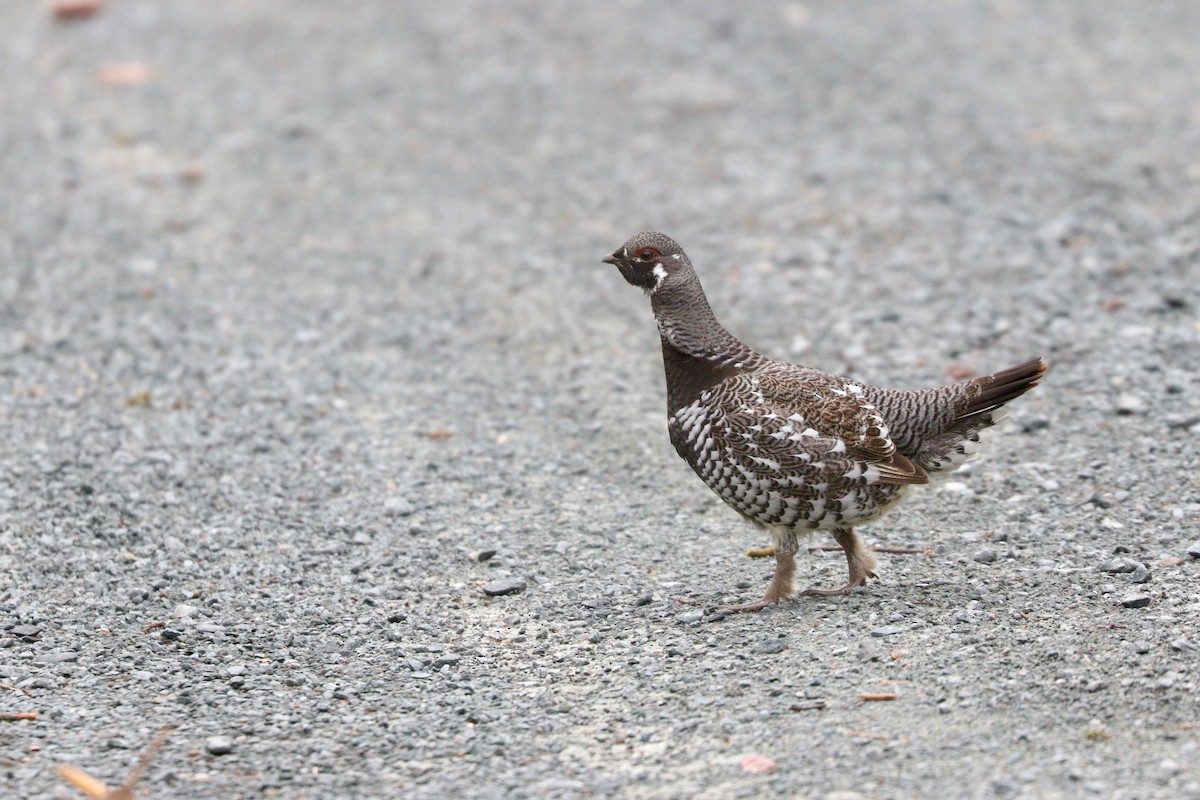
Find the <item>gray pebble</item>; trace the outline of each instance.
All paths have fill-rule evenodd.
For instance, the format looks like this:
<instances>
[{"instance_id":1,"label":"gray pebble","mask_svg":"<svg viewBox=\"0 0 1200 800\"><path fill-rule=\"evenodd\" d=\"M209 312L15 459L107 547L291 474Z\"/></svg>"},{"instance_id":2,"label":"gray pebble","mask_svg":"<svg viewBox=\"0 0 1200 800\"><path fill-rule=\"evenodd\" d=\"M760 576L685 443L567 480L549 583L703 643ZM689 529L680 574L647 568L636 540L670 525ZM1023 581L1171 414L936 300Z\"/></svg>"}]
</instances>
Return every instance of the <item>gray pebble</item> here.
<instances>
[{"instance_id":1,"label":"gray pebble","mask_svg":"<svg viewBox=\"0 0 1200 800\"><path fill-rule=\"evenodd\" d=\"M1050 420L1043 418L1030 418L1021 424L1022 433L1034 433L1049 428L1051 424Z\"/></svg>"},{"instance_id":2,"label":"gray pebble","mask_svg":"<svg viewBox=\"0 0 1200 800\"><path fill-rule=\"evenodd\" d=\"M1150 569L1143 564L1139 564L1130 574L1130 579L1132 583L1139 584L1144 584L1150 582L1151 578Z\"/></svg>"},{"instance_id":3,"label":"gray pebble","mask_svg":"<svg viewBox=\"0 0 1200 800\"><path fill-rule=\"evenodd\" d=\"M991 548L982 548L973 555L972 559L978 563L989 564L993 563L997 560L998 556L997 552Z\"/></svg>"},{"instance_id":4,"label":"gray pebble","mask_svg":"<svg viewBox=\"0 0 1200 800\"><path fill-rule=\"evenodd\" d=\"M471 552L468 556L471 560L479 563L483 563L489 560L495 556L498 550L494 549L487 549L485 550L475 551Z\"/></svg>"},{"instance_id":5,"label":"gray pebble","mask_svg":"<svg viewBox=\"0 0 1200 800\"><path fill-rule=\"evenodd\" d=\"M1148 595L1144 594L1136 594L1123 597L1121 601L1121 605L1127 608L1142 608L1148 606L1151 602L1152 598Z\"/></svg>"},{"instance_id":6,"label":"gray pebble","mask_svg":"<svg viewBox=\"0 0 1200 800\"><path fill-rule=\"evenodd\" d=\"M1200 539L1189 546L1187 550L1187 554L1193 558L1197 558L1200 559Z\"/></svg>"},{"instance_id":7,"label":"gray pebble","mask_svg":"<svg viewBox=\"0 0 1200 800\"><path fill-rule=\"evenodd\" d=\"M34 637L38 635L42 629L39 625L17 625L10 629L10 632L14 635L20 637Z\"/></svg>"},{"instance_id":8,"label":"gray pebble","mask_svg":"<svg viewBox=\"0 0 1200 800\"><path fill-rule=\"evenodd\" d=\"M1180 637L1172 641L1170 646L1175 650L1181 652L1195 652L1198 648L1196 644L1185 636L1180 636Z\"/></svg>"},{"instance_id":9,"label":"gray pebble","mask_svg":"<svg viewBox=\"0 0 1200 800\"><path fill-rule=\"evenodd\" d=\"M993 794L1000 798L1010 797L1016 794L1018 790L1014 784L1002 778L997 778L992 780L991 787Z\"/></svg>"},{"instance_id":10,"label":"gray pebble","mask_svg":"<svg viewBox=\"0 0 1200 800\"><path fill-rule=\"evenodd\" d=\"M527 588L527 584L525 580L520 578L502 578L491 581L482 587L482 591L485 595L492 596L499 596L522 592Z\"/></svg>"},{"instance_id":11,"label":"gray pebble","mask_svg":"<svg viewBox=\"0 0 1200 800\"><path fill-rule=\"evenodd\" d=\"M1146 654L1150 652L1151 648L1151 644L1145 640L1139 640L1134 643L1134 651L1138 654Z\"/></svg>"},{"instance_id":12,"label":"gray pebble","mask_svg":"<svg viewBox=\"0 0 1200 800\"><path fill-rule=\"evenodd\" d=\"M894 624L881 627L871 631L870 634L872 637L879 638L887 637L901 633L905 630L903 626Z\"/></svg>"},{"instance_id":13,"label":"gray pebble","mask_svg":"<svg viewBox=\"0 0 1200 800\"><path fill-rule=\"evenodd\" d=\"M784 639L775 638L764 641L754 645L751 649L751 653L762 654L774 654L779 653L787 649L788 645Z\"/></svg>"},{"instance_id":14,"label":"gray pebble","mask_svg":"<svg viewBox=\"0 0 1200 800\"><path fill-rule=\"evenodd\" d=\"M1138 567L1142 565L1138 562L1128 558L1119 558L1102 564L1098 569L1103 572L1114 573L1133 573Z\"/></svg>"},{"instance_id":15,"label":"gray pebble","mask_svg":"<svg viewBox=\"0 0 1200 800\"><path fill-rule=\"evenodd\" d=\"M399 497L391 497L386 500L384 504L384 512L387 516L394 517L399 517L408 516L414 513L416 509L414 505L406 499Z\"/></svg>"},{"instance_id":16,"label":"gray pebble","mask_svg":"<svg viewBox=\"0 0 1200 800\"><path fill-rule=\"evenodd\" d=\"M1140 414L1144 412L1146 408L1146 402L1136 395L1129 393L1122 393L1118 398L1116 402L1116 409L1118 414L1125 415L1131 415Z\"/></svg>"},{"instance_id":17,"label":"gray pebble","mask_svg":"<svg viewBox=\"0 0 1200 800\"><path fill-rule=\"evenodd\" d=\"M230 754L234 748L234 743L231 737L226 735L215 735L207 738L205 742L205 748L208 753L218 756Z\"/></svg>"},{"instance_id":18,"label":"gray pebble","mask_svg":"<svg viewBox=\"0 0 1200 800\"><path fill-rule=\"evenodd\" d=\"M860 642L858 653L859 661L877 661L881 659L883 654L883 650L878 643L870 639L865 639Z\"/></svg>"}]
</instances>

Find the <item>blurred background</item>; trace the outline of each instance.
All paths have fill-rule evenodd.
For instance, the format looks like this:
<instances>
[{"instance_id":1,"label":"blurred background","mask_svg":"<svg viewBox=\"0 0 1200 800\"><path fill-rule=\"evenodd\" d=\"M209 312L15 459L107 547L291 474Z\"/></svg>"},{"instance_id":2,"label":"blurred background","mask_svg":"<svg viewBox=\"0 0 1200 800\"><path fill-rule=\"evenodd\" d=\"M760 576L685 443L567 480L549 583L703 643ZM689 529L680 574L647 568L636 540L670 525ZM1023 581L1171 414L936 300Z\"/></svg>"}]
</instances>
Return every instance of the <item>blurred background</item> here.
<instances>
[{"instance_id":1,"label":"blurred background","mask_svg":"<svg viewBox=\"0 0 1200 800\"><path fill-rule=\"evenodd\" d=\"M334 690L293 696L278 675L306 675L306 686L356 685L364 703L390 704L395 683L372 683L354 670L392 678L410 694L425 656L410 643L502 624L474 589L494 575L541 576L540 590L521 597L547 620L588 621L580 596L650 596L649 551L672 553L656 573L711 597L747 570L731 561L748 541L669 450L658 342L646 300L599 260L638 230L661 229L684 245L726 327L765 353L891 387L931 385L992 371L1040 354L1052 365L1044 386L1021 402L973 489L985 504L947 512L932 493L898 513L898 536L999 524L1051 533L1028 545L1050 563L1177 547L1195 527L1200 317L1200 13L1194 3L982 2L506 3L58 0L0 3L0 610L5 611L0 679L36 692L42 719L12 737L7 774L32 797L54 797L53 762L93 758L104 740L138 748L158 726L136 710L150 704L195 729L177 734L197 750L213 730L246 740L243 766L271 786L324 785L305 771L320 762L340 790L414 780L431 792L485 790L422 772L428 741L462 742L452 705L474 662L464 655L456 684L408 702L374 745L350 738L356 722L310 707ZM253 652L288 666L226 697L227 667ZM530 691L513 681L485 704L520 731ZM197 631L171 615L179 602L198 605L230 634ZM206 791L196 763L174 763L176 797ZM169 616L189 655L138 633ZM217 786L238 786L236 769L207 757ZM79 652L79 662L37 662L49 646ZM542 774L534 756L512 778L512 787ZM940 743L917 739L914 758L939 758ZM466 554L499 549L486 569ZM368 768L344 752L384 754ZM682 775L657 765L665 787ZM526 654L500 682L537 660ZM703 746L682 760L707 765ZM797 771L780 786L806 787Z\"/></svg>"}]
</instances>

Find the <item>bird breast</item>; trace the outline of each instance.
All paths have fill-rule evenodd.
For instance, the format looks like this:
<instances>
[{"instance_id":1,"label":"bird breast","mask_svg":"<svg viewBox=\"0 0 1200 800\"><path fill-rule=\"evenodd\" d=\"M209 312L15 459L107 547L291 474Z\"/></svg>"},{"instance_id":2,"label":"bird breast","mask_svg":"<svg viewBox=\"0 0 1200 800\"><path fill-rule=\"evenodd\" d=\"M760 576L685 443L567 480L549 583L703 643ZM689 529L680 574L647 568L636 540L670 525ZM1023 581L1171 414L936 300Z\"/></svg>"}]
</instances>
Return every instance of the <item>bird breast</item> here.
<instances>
[{"instance_id":1,"label":"bird breast","mask_svg":"<svg viewBox=\"0 0 1200 800\"><path fill-rule=\"evenodd\" d=\"M813 529L847 527L877 516L898 494L898 487L879 483L879 468L848 454L845 440L816 430L802 411L774 408L751 378L733 397L725 383L702 393L696 401L676 411L669 420L670 433L677 452L722 500L745 516L763 525Z\"/></svg>"}]
</instances>

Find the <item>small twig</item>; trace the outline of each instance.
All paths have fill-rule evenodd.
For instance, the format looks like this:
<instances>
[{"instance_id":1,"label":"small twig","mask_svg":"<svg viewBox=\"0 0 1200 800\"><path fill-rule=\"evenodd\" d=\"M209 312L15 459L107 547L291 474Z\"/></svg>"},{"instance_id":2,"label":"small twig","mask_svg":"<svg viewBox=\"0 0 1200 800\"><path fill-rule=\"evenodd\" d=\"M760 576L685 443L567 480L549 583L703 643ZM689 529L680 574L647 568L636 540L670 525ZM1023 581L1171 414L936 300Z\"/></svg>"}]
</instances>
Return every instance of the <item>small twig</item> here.
<instances>
[{"instance_id":1,"label":"small twig","mask_svg":"<svg viewBox=\"0 0 1200 800\"><path fill-rule=\"evenodd\" d=\"M930 548L897 548L874 546L867 548L875 552L891 554L914 554L931 555L935 552ZM826 551L839 552L844 552L844 548L838 545L824 545L822 546L811 546L807 548L808 552Z\"/></svg>"},{"instance_id":2,"label":"small twig","mask_svg":"<svg viewBox=\"0 0 1200 800\"><path fill-rule=\"evenodd\" d=\"M36 712L18 712L14 713L0 713L0 721L8 722L9 721L36 720L40 715Z\"/></svg>"},{"instance_id":3,"label":"small twig","mask_svg":"<svg viewBox=\"0 0 1200 800\"><path fill-rule=\"evenodd\" d=\"M125 781L120 787L110 790L104 783L82 771L68 765L59 765L58 770L59 776L94 800L134 800L134 788L151 761L168 737L175 726L169 725L160 729L143 753Z\"/></svg>"},{"instance_id":4,"label":"small twig","mask_svg":"<svg viewBox=\"0 0 1200 800\"><path fill-rule=\"evenodd\" d=\"M154 630L166 627L167 623L166 621L159 621L151 624L147 626L143 629L143 633L147 634Z\"/></svg>"},{"instance_id":5,"label":"small twig","mask_svg":"<svg viewBox=\"0 0 1200 800\"><path fill-rule=\"evenodd\" d=\"M32 697L32 694L26 689L22 688L18 688L8 684L0 684L0 689L4 689L9 690L15 692L20 692L29 697Z\"/></svg>"},{"instance_id":6,"label":"small twig","mask_svg":"<svg viewBox=\"0 0 1200 800\"><path fill-rule=\"evenodd\" d=\"M122 788L128 791L132 794L132 790L158 751L163 745L170 734L174 729L174 725L166 725L158 732L139 759Z\"/></svg>"},{"instance_id":7,"label":"small twig","mask_svg":"<svg viewBox=\"0 0 1200 800\"><path fill-rule=\"evenodd\" d=\"M893 701L897 699L897 694L893 693L864 693L858 695L860 700L866 702Z\"/></svg>"},{"instance_id":8,"label":"small twig","mask_svg":"<svg viewBox=\"0 0 1200 800\"><path fill-rule=\"evenodd\" d=\"M809 701L811 702L793 704L788 707L790 711L798 712L814 710L823 710L826 706L826 702L822 700Z\"/></svg>"},{"instance_id":9,"label":"small twig","mask_svg":"<svg viewBox=\"0 0 1200 800\"><path fill-rule=\"evenodd\" d=\"M934 550L930 548L899 548L875 546L870 546L869 550L881 553L907 555L911 554L934 555ZM752 558L766 558L774 556L776 552L773 546L747 549L745 556ZM807 552L844 552L844 548L839 545L815 545L807 547Z\"/></svg>"}]
</instances>

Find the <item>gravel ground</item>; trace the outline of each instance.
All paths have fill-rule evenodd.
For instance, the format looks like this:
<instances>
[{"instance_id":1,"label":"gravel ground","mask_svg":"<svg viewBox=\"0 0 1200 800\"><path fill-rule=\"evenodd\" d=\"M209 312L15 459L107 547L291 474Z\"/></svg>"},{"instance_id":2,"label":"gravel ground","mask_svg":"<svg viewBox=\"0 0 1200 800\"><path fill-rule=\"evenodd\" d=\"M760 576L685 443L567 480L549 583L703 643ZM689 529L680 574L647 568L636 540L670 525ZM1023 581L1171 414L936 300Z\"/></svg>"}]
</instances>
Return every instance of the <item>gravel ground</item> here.
<instances>
[{"instance_id":1,"label":"gravel ground","mask_svg":"<svg viewBox=\"0 0 1200 800\"><path fill-rule=\"evenodd\" d=\"M112 0L96 17L61 23L40 3L0 3L0 711L39 716L0 724L0 796L44 799L68 794L54 767L69 762L115 786L163 724L178 726L143 778L147 797L671 798L1200 797L1200 561L1200 100L1200 13L1194 3L752 3L328 3L257 0L218 4ZM870 542L932 548L929 556L881 556L880 581L843 599L803 599L761 614L708 622L693 605L758 598L772 568L743 554L763 542L679 463L667 440L658 343L647 302L599 258L646 227L682 241L726 326L765 352L892 387L932 385L1041 354L1052 364L1045 385L1016 404L983 459L863 531ZM817 552L800 561L800 584L834 585L844 576L841 554Z\"/></svg>"}]
</instances>

